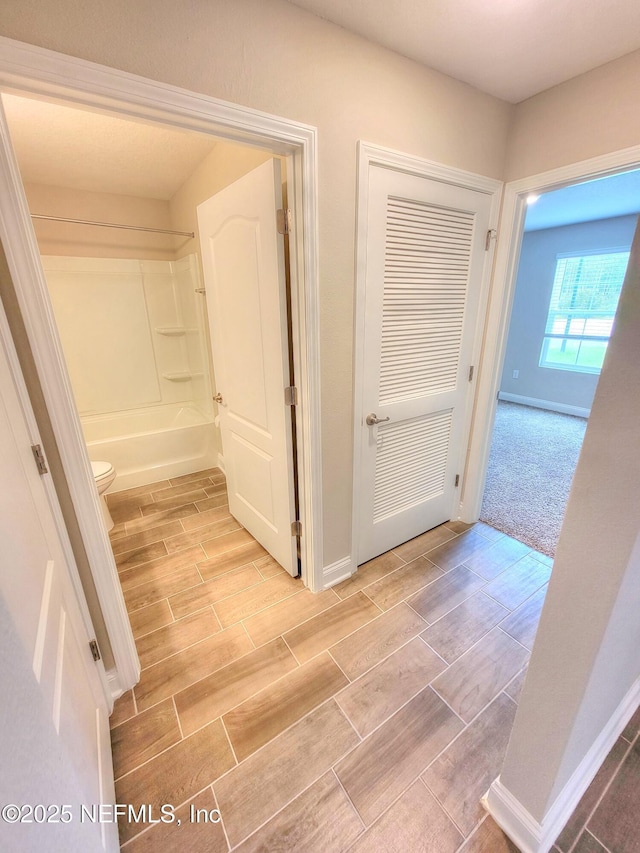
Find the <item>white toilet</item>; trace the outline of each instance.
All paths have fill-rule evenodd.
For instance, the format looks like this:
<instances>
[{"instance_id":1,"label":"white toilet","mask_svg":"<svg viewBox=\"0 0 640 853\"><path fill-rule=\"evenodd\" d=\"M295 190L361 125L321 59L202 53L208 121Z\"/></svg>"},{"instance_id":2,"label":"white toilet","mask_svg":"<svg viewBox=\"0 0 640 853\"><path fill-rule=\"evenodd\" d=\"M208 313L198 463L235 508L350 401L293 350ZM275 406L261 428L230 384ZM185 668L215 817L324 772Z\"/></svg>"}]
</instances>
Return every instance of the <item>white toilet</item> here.
<instances>
[{"instance_id":1,"label":"white toilet","mask_svg":"<svg viewBox=\"0 0 640 853\"><path fill-rule=\"evenodd\" d=\"M103 461L92 461L91 464L95 481L100 499L103 516L106 526L108 532L114 527L114 522L110 514L104 494L113 482L116 476L116 471L111 463Z\"/></svg>"}]
</instances>

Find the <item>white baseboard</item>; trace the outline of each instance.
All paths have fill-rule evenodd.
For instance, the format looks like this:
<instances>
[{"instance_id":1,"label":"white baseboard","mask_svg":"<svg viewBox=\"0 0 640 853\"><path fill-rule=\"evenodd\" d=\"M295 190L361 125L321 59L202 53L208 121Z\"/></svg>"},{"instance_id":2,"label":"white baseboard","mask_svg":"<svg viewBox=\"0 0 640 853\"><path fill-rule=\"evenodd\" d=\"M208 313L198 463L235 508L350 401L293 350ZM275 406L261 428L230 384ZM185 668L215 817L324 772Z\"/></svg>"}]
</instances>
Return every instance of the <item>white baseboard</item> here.
<instances>
[{"instance_id":1,"label":"white baseboard","mask_svg":"<svg viewBox=\"0 0 640 853\"><path fill-rule=\"evenodd\" d=\"M502 392L499 392L498 399L505 401L533 407L586 418L590 417L590 409L566 404Z\"/></svg>"},{"instance_id":2,"label":"white baseboard","mask_svg":"<svg viewBox=\"0 0 640 853\"><path fill-rule=\"evenodd\" d=\"M633 685L543 818L541 822L534 819L531 815L501 782L500 777L493 783L482 801L484 807L508 836L523 853L547 853L564 827L613 746L640 704L640 677Z\"/></svg>"},{"instance_id":3,"label":"white baseboard","mask_svg":"<svg viewBox=\"0 0 640 853\"><path fill-rule=\"evenodd\" d=\"M117 669L115 667L106 671L107 682L113 701L117 700L125 692L122 685Z\"/></svg>"},{"instance_id":4,"label":"white baseboard","mask_svg":"<svg viewBox=\"0 0 640 853\"><path fill-rule=\"evenodd\" d=\"M353 566L351 556L349 555L323 568L323 589L327 589L337 584L351 576L355 570L356 566Z\"/></svg>"}]
</instances>

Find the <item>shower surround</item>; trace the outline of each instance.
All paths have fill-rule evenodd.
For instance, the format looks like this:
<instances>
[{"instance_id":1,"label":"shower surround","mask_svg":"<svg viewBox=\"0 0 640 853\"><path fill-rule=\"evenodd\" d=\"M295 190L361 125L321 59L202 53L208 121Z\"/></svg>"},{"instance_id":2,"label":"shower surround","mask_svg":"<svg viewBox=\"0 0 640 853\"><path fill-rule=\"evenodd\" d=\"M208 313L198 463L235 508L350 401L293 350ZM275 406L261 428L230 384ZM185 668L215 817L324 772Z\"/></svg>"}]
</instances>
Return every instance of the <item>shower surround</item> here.
<instances>
[{"instance_id":1,"label":"shower surround","mask_svg":"<svg viewBox=\"0 0 640 853\"><path fill-rule=\"evenodd\" d=\"M204 296L196 292L201 286L196 254L174 261L46 256L42 258L62 346L90 458L112 462L118 473L112 492L218 465L219 435L214 426Z\"/></svg>"}]
</instances>

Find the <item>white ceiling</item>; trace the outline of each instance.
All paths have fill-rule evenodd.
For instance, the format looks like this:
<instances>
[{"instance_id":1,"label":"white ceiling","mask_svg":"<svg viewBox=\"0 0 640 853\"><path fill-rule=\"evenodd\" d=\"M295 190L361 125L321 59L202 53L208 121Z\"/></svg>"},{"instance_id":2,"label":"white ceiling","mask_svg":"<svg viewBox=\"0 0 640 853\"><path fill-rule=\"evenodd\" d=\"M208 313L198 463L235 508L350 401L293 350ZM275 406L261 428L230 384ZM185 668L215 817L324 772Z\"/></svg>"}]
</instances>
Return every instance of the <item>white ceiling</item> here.
<instances>
[{"instance_id":1,"label":"white ceiling","mask_svg":"<svg viewBox=\"0 0 640 853\"><path fill-rule=\"evenodd\" d=\"M126 119L43 101L3 94L2 98L14 147L24 182L29 182L99 192L105 192L166 200L170 199L215 145L215 139L205 135Z\"/></svg>"},{"instance_id":2,"label":"white ceiling","mask_svg":"<svg viewBox=\"0 0 640 853\"><path fill-rule=\"evenodd\" d=\"M638 214L640 210L640 169L570 186L543 194L536 202L528 207L525 223L525 231L537 230L631 214Z\"/></svg>"},{"instance_id":3,"label":"white ceiling","mask_svg":"<svg viewBox=\"0 0 640 853\"><path fill-rule=\"evenodd\" d=\"M288 0L293 3L368 39L507 101L516 103L589 70L640 48L640 2L635 0L485 0L327 0Z\"/></svg>"}]
</instances>

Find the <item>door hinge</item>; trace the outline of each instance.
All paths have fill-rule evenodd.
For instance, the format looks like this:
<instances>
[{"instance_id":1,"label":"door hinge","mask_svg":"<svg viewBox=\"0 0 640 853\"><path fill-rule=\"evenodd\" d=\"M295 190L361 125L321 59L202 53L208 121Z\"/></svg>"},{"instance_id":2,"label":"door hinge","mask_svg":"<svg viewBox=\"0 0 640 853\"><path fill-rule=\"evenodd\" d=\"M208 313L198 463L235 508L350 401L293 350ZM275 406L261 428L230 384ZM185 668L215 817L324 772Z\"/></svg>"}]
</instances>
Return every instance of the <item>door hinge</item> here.
<instances>
[{"instance_id":1,"label":"door hinge","mask_svg":"<svg viewBox=\"0 0 640 853\"><path fill-rule=\"evenodd\" d=\"M41 475L48 473L48 469L43 451L41 445L38 444L31 447L35 461L37 466L38 472Z\"/></svg>"},{"instance_id":2,"label":"door hinge","mask_svg":"<svg viewBox=\"0 0 640 853\"><path fill-rule=\"evenodd\" d=\"M460 476L458 473L455 478L455 487L457 487L459 486Z\"/></svg>"},{"instance_id":3,"label":"door hinge","mask_svg":"<svg viewBox=\"0 0 640 853\"><path fill-rule=\"evenodd\" d=\"M488 229L486 236L485 247L485 251L488 251L490 247L492 239L495 239L497 235L497 229Z\"/></svg>"},{"instance_id":4,"label":"door hinge","mask_svg":"<svg viewBox=\"0 0 640 853\"><path fill-rule=\"evenodd\" d=\"M302 536L302 524L300 520L296 520L291 523L291 536Z\"/></svg>"},{"instance_id":5,"label":"door hinge","mask_svg":"<svg viewBox=\"0 0 640 853\"><path fill-rule=\"evenodd\" d=\"M470 383L473 379L474 373L474 367L472 364L469 369L468 380Z\"/></svg>"},{"instance_id":6,"label":"door hinge","mask_svg":"<svg viewBox=\"0 0 640 853\"><path fill-rule=\"evenodd\" d=\"M292 406L298 406L298 390L296 386L290 386L284 388L285 400L285 405Z\"/></svg>"},{"instance_id":7,"label":"door hinge","mask_svg":"<svg viewBox=\"0 0 640 853\"><path fill-rule=\"evenodd\" d=\"M277 209L277 229L279 234L287 235L291 233L292 229L292 213L291 209Z\"/></svg>"},{"instance_id":8,"label":"door hinge","mask_svg":"<svg viewBox=\"0 0 640 853\"><path fill-rule=\"evenodd\" d=\"M94 662L100 661L101 656L98 645L96 639L90 641L89 645L92 655Z\"/></svg>"}]
</instances>

